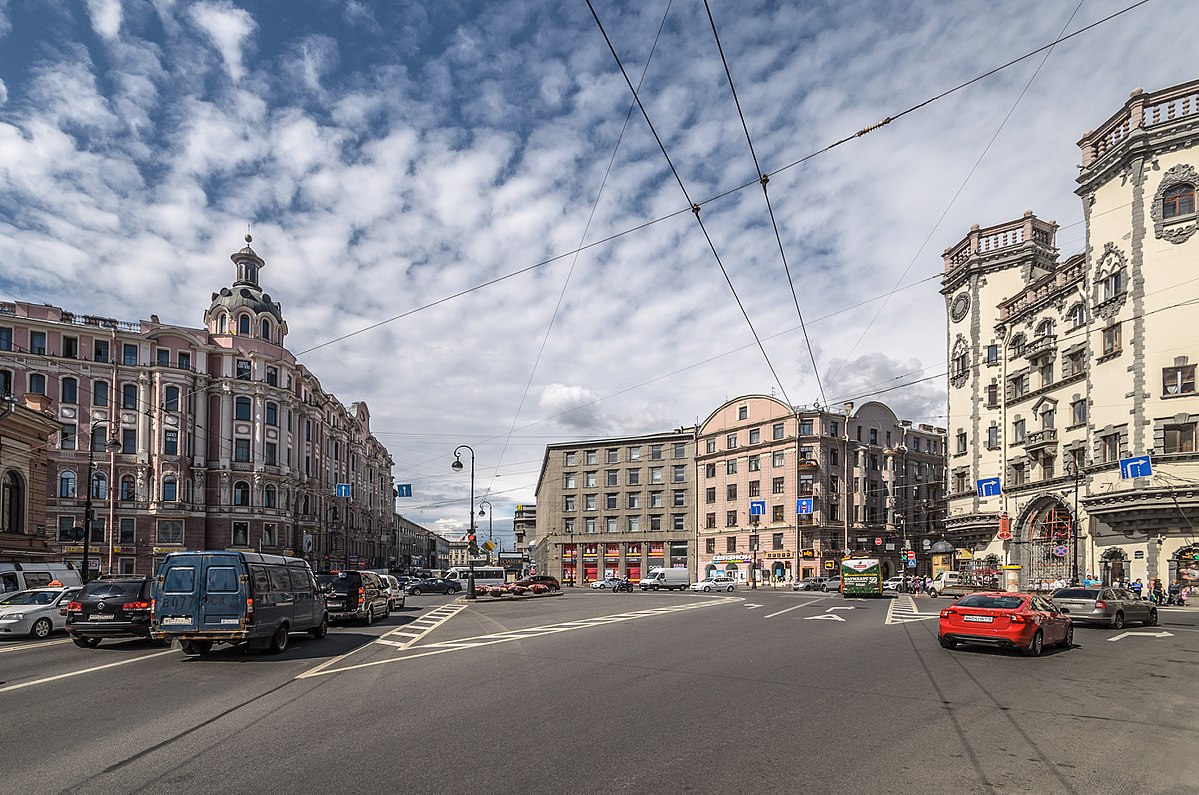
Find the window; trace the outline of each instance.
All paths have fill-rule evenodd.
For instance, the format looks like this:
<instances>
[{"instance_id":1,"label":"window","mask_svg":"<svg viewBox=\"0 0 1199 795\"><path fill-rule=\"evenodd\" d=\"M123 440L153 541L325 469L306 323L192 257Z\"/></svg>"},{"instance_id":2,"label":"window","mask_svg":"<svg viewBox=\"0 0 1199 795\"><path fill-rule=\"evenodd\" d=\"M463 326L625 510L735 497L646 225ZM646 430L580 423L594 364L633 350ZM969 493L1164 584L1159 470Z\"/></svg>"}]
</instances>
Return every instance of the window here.
<instances>
[{"instance_id":1,"label":"window","mask_svg":"<svg viewBox=\"0 0 1199 795\"><path fill-rule=\"evenodd\" d=\"M238 326L238 333L244 335L250 335L250 316L247 314L242 314L237 318Z\"/></svg>"},{"instance_id":2,"label":"window","mask_svg":"<svg viewBox=\"0 0 1199 795\"><path fill-rule=\"evenodd\" d=\"M784 505L774 505L772 508L772 522L776 522L776 523L785 521L784 512ZM776 547L777 549L782 547Z\"/></svg>"},{"instance_id":3,"label":"window","mask_svg":"<svg viewBox=\"0 0 1199 795\"><path fill-rule=\"evenodd\" d=\"M677 483L682 483L686 482L686 472L687 470L686 465L674 465L672 469L672 482Z\"/></svg>"},{"instance_id":4,"label":"window","mask_svg":"<svg viewBox=\"0 0 1199 795\"><path fill-rule=\"evenodd\" d=\"M175 430L168 430L164 432L163 441L163 453L167 455L178 455L178 438L179 432Z\"/></svg>"},{"instance_id":5,"label":"window","mask_svg":"<svg viewBox=\"0 0 1199 795\"><path fill-rule=\"evenodd\" d=\"M129 409L137 409L138 398L137 394L138 388L136 384L124 384L122 387L122 408Z\"/></svg>"},{"instance_id":6,"label":"window","mask_svg":"<svg viewBox=\"0 0 1199 795\"><path fill-rule=\"evenodd\" d=\"M618 503L618 494L614 493L605 493L605 501L606 509L611 510L617 509Z\"/></svg>"},{"instance_id":7,"label":"window","mask_svg":"<svg viewBox=\"0 0 1199 795\"><path fill-rule=\"evenodd\" d=\"M663 451L663 445L659 444L650 446L650 460L661 460L664 458Z\"/></svg>"},{"instance_id":8,"label":"window","mask_svg":"<svg viewBox=\"0 0 1199 795\"><path fill-rule=\"evenodd\" d=\"M641 508L641 493L629 493L627 496L627 508L633 510Z\"/></svg>"},{"instance_id":9,"label":"window","mask_svg":"<svg viewBox=\"0 0 1199 795\"><path fill-rule=\"evenodd\" d=\"M772 426L772 438L775 440L780 440L784 438L784 423L777 423Z\"/></svg>"},{"instance_id":10,"label":"window","mask_svg":"<svg viewBox=\"0 0 1199 795\"><path fill-rule=\"evenodd\" d=\"M1026 474L1026 468L1024 463L1016 463L1011 466L1012 476L1012 484L1017 486L1025 484L1027 479Z\"/></svg>"},{"instance_id":11,"label":"window","mask_svg":"<svg viewBox=\"0 0 1199 795\"><path fill-rule=\"evenodd\" d=\"M262 319L261 324L261 338L263 339L270 340L271 336L271 322L267 319Z\"/></svg>"},{"instance_id":12,"label":"window","mask_svg":"<svg viewBox=\"0 0 1199 795\"><path fill-rule=\"evenodd\" d=\"M732 501L737 499L737 491L738 491L736 483L731 483L726 485L726 499Z\"/></svg>"},{"instance_id":13,"label":"window","mask_svg":"<svg viewBox=\"0 0 1199 795\"><path fill-rule=\"evenodd\" d=\"M705 440L705 447L706 453L716 453L716 440L713 438L709 438Z\"/></svg>"},{"instance_id":14,"label":"window","mask_svg":"<svg viewBox=\"0 0 1199 795\"><path fill-rule=\"evenodd\" d=\"M813 434L813 421L810 419L800 420L799 434L803 436L809 436Z\"/></svg>"},{"instance_id":15,"label":"window","mask_svg":"<svg viewBox=\"0 0 1199 795\"><path fill-rule=\"evenodd\" d=\"M760 455L754 455L749 457L748 462L748 471L753 472L761 471L761 459Z\"/></svg>"},{"instance_id":16,"label":"window","mask_svg":"<svg viewBox=\"0 0 1199 795\"><path fill-rule=\"evenodd\" d=\"M996 383L992 383L986 386L986 405L989 407L994 407L998 405L998 386Z\"/></svg>"},{"instance_id":17,"label":"window","mask_svg":"<svg viewBox=\"0 0 1199 795\"><path fill-rule=\"evenodd\" d=\"M77 479L75 473L70 471L65 471L59 474L59 485L58 496L61 498L73 498L77 496Z\"/></svg>"},{"instance_id":18,"label":"window","mask_svg":"<svg viewBox=\"0 0 1199 795\"><path fill-rule=\"evenodd\" d=\"M772 481L772 494L780 495L784 493L784 487L785 481L783 477L775 477Z\"/></svg>"},{"instance_id":19,"label":"window","mask_svg":"<svg viewBox=\"0 0 1199 795\"><path fill-rule=\"evenodd\" d=\"M160 348L156 350L156 361L157 365L165 367L170 366L170 350Z\"/></svg>"},{"instance_id":20,"label":"window","mask_svg":"<svg viewBox=\"0 0 1199 795\"><path fill-rule=\"evenodd\" d=\"M108 484L107 477L104 473L95 472L92 478L92 497L95 499L107 499Z\"/></svg>"},{"instance_id":21,"label":"window","mask_svg":"<svg viewBox=\"0 0 1199 795\"><path fill-rule=\"evenodd\" d=\"M0 327L0 350L7 351L12 351L12 346L13 330L9 327Z\"/></svg>"},{"instance_id":22,"label":"window","mask_svg":"<svg viewBox=\"0 0 1199 795\"><path fill-rule=\"evenodd\" d=\"M1119 352L1121 349L1121 341L1120 324L1116 324L1102 330L1102 355L1106 356L1112 354Z\"/></svg>"},{"instance_id":23,"label":"window","mask_svg":"<svg viewBox=\"0 0 1199 795\"><path fill-rule=\"evenodd\" d=\"M251 399L248 397L237 397L235 400L235 419L241 421L249 421L251 418Z\"/></svg>"},{"instance_id":24,"label":"window","mask_svg":"<svg viewBox=\"0 0 1199 795\"><path fill-rule=\"evenodd\" d=\"M250 502L250 488L248 482L244 481L238 481L234 483L233 494L233 504L237 506L249 506Z\"/></svg>"},{"instance_id":25,"label":"window","mask_svg":"<svg viewBox=\"0 0 1199 795\"><path fill-rule=\"evenodd\" d=\"M1080 399L1071 403L1071 424L1075 426L1085 424L1087 420L1087 404L1085 399Z\"/></svg>"},{"instance_id":26,"label":"window","mask_svg":"<svg viewBox=\"0 0 1199 795\"><path fill-rule=\"evenodd\" d=\"M749 482L749 492L748 496L751 498L759 497L761 494L761 482L758 480L753 480Z\"/></svg>"},{"instance_id":27,"label":"window","mask_svg":"<svg viewBox=\"0 0 1199 795\"><path fill-rule=\"evenodd\" d=\"M109 344L107 340L95 340L93 348L93 361L106 364L109 360Z\"/></svg>"},{"instance_id":28,"label":"window","mask_svg":"<svg viewBox=\"0 0 1199 795\"><path fill-rule=\"evenodd\" d=\"M586 464L591 465L597 464L597 451L591 450L585 452Z\"/></svg>"},{"instance_id":29,"label":"window","mask_svg":"<svg viewBox=\"0 0 1199 795\"><path fill-rule=\"evenodd\" d=\"M133 545L136 541L136 522L134 518L130 517L124 517L119 520L118 539L118 544L125 545Z\"/></svg>"},{"instance_id":30,"label":"window","mask_svg":"<svg viewBox=\"0 0 1199 795\"><path fill-rule=\"evenodd\" d=\"M652 484L660 484L664 483L664 467L656 466L649 469L650 477L649 482Z\"/></svg>"},{"instance_id":31,"label":"window","mask_svg":"<svg viewBox=\"0 0 1199 795\"><path fill-rule=\"evenodd\" d=\"M278 427L278 404L271 402L267 402L265 405L265 423L270 426Z\"/></svg>"},{"instance_id":32,"label":"window","mask_svg":"<svg viewBox=\"0 0 1199 795\"><path fill-rule=\"evenodd\" d=\"M77 430L75 425L67 425L62 428L60 439L60 449L67 450L71 450L76 449L77 441Z\"/></svg>"},{"instance_id":33,"label":"window","mask_svg":"<svg viewBox=\"0 0 1199 795\"><path fill-rule=\"evenodd\" d=\"M686 507L685 495L686 495L685 490L677 489L672 491L672 507Z\"/></svg>"},{"instance_id":34,"label":"window","mask_svg":"<svg viewBox=\"0 0 1199 795\"><path fill-rule=\"evenodd\" d=\"M597 499L595 494L586 494L584 497L584 510L596 510L597 506Z\"/></svg>"},{"instance_id":35,"label":"window","mask_svg":"<svg viewBox=\"0 0 1199 795\"><path fill-rule=\"evenodd\" d=\"M686 457L686 442L679 442L674 444L674 450L673 457L676 459L681 459Z\"/></svg>"},{"instance_id":36,"label":"window","mask_svg":"<svg viewBox=\"0 0 1199 795\"><path fill-rule=\"evenodd\" d=\"M747 406L739 406L738 409L738 420L746 420L748 417L748 410Z\"/></svg>"},{"instance_id":37,"label":"window","mask_svg":"<svg viewBox=\"0 0 1199 795\"><path fill-rule=\"evenodd\" d=\"M135 344L124 344L122 347L122 364L129 366L136 366L138 363L138 346Z\"/></svg>"},{"instance_id":38,"label":"window","mask_svg":"<svg viewBox=\"0 0 1199 795\"><path fill-rule=\"evenodd\" d=\"M617 519L614 517L606 517L605 520L605 531L608 533L617 533Z\"/></svg>"},{"instance_id":39,"label":"window","mask_svg":"<svg viewBox=\"0 0 1199 795\"><path fill-rule=\"evenodd\" d=\"M234 462L245 463L250 462L250 440L245 438L238 438L234 440Z\"/></svg>"},{"instance_id":40,"label":"window","mask_svg":"<svg viewBox=\"0 0 1199 795\"><path fill-rule=\"evenodd\" d=\"M106 407L109 403L109 386L107 382L101 381L96 381L93 385L93 405L97 407Z\"/></svg>"},{"instance_id":41,"label":"window","mask_svg":"<svg viewBox=\"0 0 1199 795\"><path fill-rule=\"evenodd\" d=\"M1185 184L1179 184L1168 189L1162 194L1161 205L1161 213L1163 220L1195 213L1195 189L1193 185Z\"/></svg>"},{"instance_id":42,"label":"window","mask_svg":"<svg viewBox=\"0 0 1199 795\"><path fill-rule=\"evenodd\" d=\"M277 489L274 485L268 484L264 487L263 494L263 506L267 508L273 508L277 507Z\"/></svg>"},{"instance_id":43,"label":"window","mask_svg":"<svg viewBox=\"0 0 1199 795\"><path fill-rule=\"evenodd\" d=\"M73 404L77 403L78 395L78 381L74 378L68 377L61 380L61 402L65 404Z\"/></svg>"},{"instance_id":44,"label":"window","mask_svg":"<svg viewBox=\"0 0 1199 795\"><path fill-rule=\"evenodd\" d=\"M785 459L785 455L783 451L777 451L772 454L772 466L777 467L784 466Z\"/></svg>"},{"instance_id":45,"label":"window","mask_svg":"<svg viewBox=\"0 0 1199 795\"><path fill-rule=\"evenodd\" d=\"M988 364L994 364L998 362L998 345L994 343L987 345L985 353L985 362Z\"/></svg>"},{"instance_id":46,"label":"window","mask_svg":"<svg viewBox=\"0 0 1199 795\"><path fill-rule=\"evenodd\" d=\"M576 495L564 495L564 504L563 509L568 512L576 510Z\"/></svg>"},{"instance_id":47,"label":"window","mask_svg":"<svg viewBox=\"0 0 1199 795\"><path fill-rule=\"evenodd\" d=\"M177 480L172 476L168 476L163 479L162 484L162 501L167 502L173 502L177 500Z\"/></svg>"},{"instance_id":48,"label":"window","mask_svg":"<svg viewBox=\"0 0 1199 795\"><path fill-rule=\"evenodd\" d=\"M590 517L585 519L584 528L585 533L596 533L596 519Z\"/></svg>"},{"instance_id":49,"label":"window","mask_svg":"<svg viewBox=\"0 0 1199 795\"><path fill-rule=\"evenodd\" d=\"M1108 463L1118 461L1119 457L1119 434L1110 434L1100 438L1100 460L1104 463Z\"/></svg>"},{"instance_id":50,"label":"window","mask_svg":"<svg viewBox=\"0 0 1199 795\"><path fill-rule=\"evenodd\" d=\"M733 449L737 447L737 434L733 433L734 434L726 434L726 449Z\"/></svg>"},{"instance_id":51,"label":"window","mask_svg":"<svg viewBox=\"0 0 1199 795\"><path fill-rule=\"evenodd\" d=\"M157 534L156 543L160 544L181 545L184 543L184 531L183 522L179 520L159 520L156 528Z\"/></svg>"},{"instance_id":52,"label":"window","mask_svg":"<svg viewBox=\"0 0 1199 795\"><path fill-rule=\"evenodd\" d=\"M675 514L671 514L672 531L682 531L686 529L686 514L681 514L677 513Z\"/></svg>"},{"instance_id":53,"label":"window","mask_svg":"<svg viewBox=\"0 0 1199 795\"><path fill-rule=\"evenodd\" d=\"M33 373L29 375L29 393L46 395L46 378L45 374Z\"/></svg>"},{"instance_id":54,"label":"window","mask_svg":"<svg viewBox=\"0 0 1199 795\"><path fill-rule=\"evenodd\" d=\"M772 550L784 550L784 538L783 533L774 533L772 536ZM775 521L781 521L780 519Z\"/></svg>"},{"instance_id":55,"label":"window","mask_svg":"<svg viewBox=\"0 0 1199 795\"><path fill-rule=\"evenodd\" d=\"M627 472L627 485L640 485L640 469L629 469Z\"/></svg>"},{"instance_id":56,"label":"window","mask_svg":"<svg viewBox=\"0 0 1199 795\"><path fill-rule=\"evenodd\" d=\"M136 453L137 439L137 434L136 429L122 429L121 434L121 454L130 455Z\"/></svg>"},{"instance_id":57,"label":"window","mask_svg":"<svg viewBox=\"0 0 1199 795\"><path fill-rule=\"evenodd\" d=\"M120 500L125 501L131 501L136 499L136 493L135 482L132 476L126 475L121 478L120 487Z\"/></svg>"},{"instance_id":58,"label":"window","mask_svg":"<svg viewBox=\"0 0 1199 795\"><path fill-rule=\"evenodd\" d=\"M716 528L716 513L707 513L705 516L705 529L712 529ZM714 551L714 543L715 539L707 539L710 543L709 551Z\"/></svg>"},{"instance_id":59,"label":"window","mask_svg":"<svg viewBox=\"0 0 1199 795\"><path fill-rule=\"evenodd\" d=\"M1074 305L1069 311L1068 317L1072 328L1076 329L1085 325L1087 320L1087 314L1085 304L1080 302Z\"/></svg>"},{"instance_id":60,"label":"window","mask_svg":"<svg viewBox=\"0 0 1199 795\"><path fill-rule=\"evenodd\" d=\"M598 483L597 473L593 471L585 472L584 479L584 486L590 488L595 488Z\"/></svg>"},{"instance_id":61,"label":"window","mask_svg":"<svg viewBox=\"0 0 1199 795\"><path fill-rule=\"evenodd\" d=\"M966 375L969 369L969 363L968 354L963 351L953 357L951 365L951 377L962 377Z\"/></svg>"},{"instance_id":62,"label":"window","mask_svg":"<svg viewBox=\"0 0 1199 795\"><path fill-rule=\"evenodd\" d=\"M1038 369L1041 387L1050 386L1053 382L1053 365L1052 360L1047 358L1040 365Z\"/></svg>"},{"instance_id":63,"label":"window","mask_svg":"<svg viewBox=\"0 0 1199 795\"><path fill-rule=\"evenodd\" d=\"M734 535L726 538L726 552L733 553L737 551L737 539ZM733 516L734 521L728 524L731 526L735 525L735 515Z\"/></svg>"},{"instance_id":64,"label":"window","mask_svg":"<svg viewBox=\"0 0 1199 795\"><path fill-rule=\"evenodd\" d=\"M716 491L715 487L710 487L705 490L705 503L714 503L716 500Z\"/></svg>"},{"instance_id":65,"label":"window","mask_svg":"<svg viewBox=\"0 0 1199 795\"><path fill-rule=\"evenodd\" d=\"M1042 457L1040 461L1041 467L1041 472L1042 480L1048 480L1055 477L1055 458L1047 455Z\"/></svg>"},{"instance_id":66,"label":"window","mask_svg":"<svg viewBox=\"0 0 1199 795\"><path fill-rule=\"evenodd\" d=\"M726 475L732 475L737 473L737 459L730 459L725 462L726 466Z\"/></svg>"},{"instance_id":67,"label":"window","mask_svg":"<svg viewBox=\"0 0 1199 795\"><path fill-rule=\"evenodd\" d=\"M965 431L959 431L956 436L957 444L957 453L960 454L967 452L967 435Z\"/></svg>"},{"instance_id":68,"label":"window","mask_svg":"<svg viewBox=\"0 0 1199 795\"><path fill-rule=\"evenodd\" d=\"M177 368L185 370L190 370L190 353L183 352L179 352L177 356Z\"/></svg>"},{"instance_id":69,"label":"window","mask_svg":"<svg viewBox=\"0 0 1199 795\"><path fill-rule=\"evenodd\" d=\"M1013 443L1022 443L1026 437L1026 424L1025 420L1021 419L1013 422Z\"/></svg>"},{"instance_id":70,"label":"window","mask_svg":"<svg viewBox=\"0 0 1199 795\"><path fill-rule=\"evenodd\" d=\"M279 543L276 525L272 523L264 523L262 529L261 544L265 547L278 547ZM292 571L294 576L295 570Z\"/></svg>"},{"instance_id":71,"label":"window","mask_svg":"<svg viewBox=\"0 0 1199 795\"><path fill-rule=\"evenodd\" d=\"M995 449L999 447L998 426L992 425L987 428L987 449Z\"/></svg>"},{"instance_id":72,"label":"window","mask_svg":"<svg viewBox=\"0 0 1199 795\"><path fill-rule=\"evenodd\" d=\"M1104 277L1100 284L1100 299L1102 303L1113 299L1119 296L1122 292L1122 271L1116 271Z\"/></svg>"},{"instance_id":73,"label":"window","mask_svg":"<svg viewBox=\"0 0 1199 795\"><path fill-rule=\"evenodd\" d=\"M705 465L705 478L714 478L716 475L716 463L709 463Z\"/></svg>"},{"instance_id":74,"label":"window","mask_svg":"<svg viewBox=\"0 0 1199 795\"><path fill-rule=\"evenodd\" d=\"M1196 365L1185 365L1187 366L1163 368L1163 393L1167 395L1195 394L1195 383Z\"/></svg>"},{"instance_id":75,"label":"window","mask_svg":"<svg viewBox=\"0 0 1199 795\"><path fill-rule=\"evenodd\" d=\"M617 463L619 460L619 450L615 448L611 448L606 450L606 463Z\"/></svg>"},{"instance_id":76,"label":"window","mask_svg":"<svg viewBox=\"0 0 1199 795\"><path fill-rule=\"evenodd\" d=\"M631 462L634 461L639 461L641 458L641 451L640 447L628 447L628 456L627 460Z\"/></svg>"},{"instance_id":77,"label":"window","mask_svg":"<svg viewBox=\"0 0 1199 795\"><path fill-rule=\"evenodd\" d=\"M1195 439L1196 423L1187 423L1186 424L1168 425L1164 427L1164 439L1163 452L1168 453L1196 452Z\"/></svg>"},{"instance_id":78,"label":"window","mask_svg":"<svg viewBox=\"0 0 1199 795\"><path fill-rule=\"evenodd\" d=\"M715 538L707 538L705 541L705 552L708 554L715 554ZM714 515L709 515L711 518L711 525L707 525L710 527L715 525L715 519Z\"/></svg>"},{"instance_id":79,"label":"window","mask_svg":"<svg viewBox=\"0 0 1199 795\"><path fill-rule=\"evenodd\" d=\"M249 524L246 522L234 522L232 526L232 546L240 546L244 547L249 545Z\"/></svg>"},{"instance_id":80,"label":"window","mask_svg":"<svg viewBox=\"0 0 1199 795\"><path fill-rule=\"evenodd\" d=\"M564 466L575 466L577 461L577 453L573 451L569 451L564 453Z\"/></svg>"},{"instance_id":81,"label":"window","mask_svg":"<svg viewBox=\"0 0 1199 795\"><path fill-rule=\"evenodd\" d=\"M1014 376L1010 382L1010 388L1013 398L1019 398L1027 394L1029 390L1029 378L1027 373Z\"/></svg>"},{"instance_id":82,"label":"window","mask_svg":"<svg viewBox=\"0 0 1199 795\"><path fill-rule=\"evenodd\" d=\"M251 380L251 364L248 360L238 359L235 366L235 378L238 380Z\"/></svg>"}]
</instances>

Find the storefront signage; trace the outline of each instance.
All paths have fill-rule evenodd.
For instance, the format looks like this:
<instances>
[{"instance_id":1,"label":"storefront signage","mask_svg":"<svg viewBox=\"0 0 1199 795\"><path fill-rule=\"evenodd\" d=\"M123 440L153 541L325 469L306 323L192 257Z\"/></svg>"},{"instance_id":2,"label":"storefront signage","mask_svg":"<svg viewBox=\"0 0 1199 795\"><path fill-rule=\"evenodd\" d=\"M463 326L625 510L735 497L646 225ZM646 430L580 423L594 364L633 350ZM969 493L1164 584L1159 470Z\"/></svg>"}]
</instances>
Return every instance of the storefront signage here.
<instances>
[{"instance_id":1,"label":"storefront signage","mask_svg":"<svg viewBox=\"0 0 1199 795\"><path fill-rule=\"evenodd\" d=\"M807 559L815 558L815 553L814 549L802 549L801 552L801 557Z\"/></svg>"},{"instance_id":2,"label":"storefront signage","mask_svg":"<svg viewBox=\"0 0 1199 795\"><path fill-rule=\"evenodd\" d=\"M788 551L773 551L764 553L764 557L768 559L790 559L793 554Z\"/></svg>"},{"instance_id":3,"label":"storefront signage","mask_svg":"<svg viewBox=\"0 0 1199 795\"><path fill-rule=\"evenodd\" d=\"M751 562L752 558L748 553L733 553L731 554L722 554L714 555L712 559L712 563L724 563L728 562L737 563L746 563Z\"/></svg>"}]
</instances>

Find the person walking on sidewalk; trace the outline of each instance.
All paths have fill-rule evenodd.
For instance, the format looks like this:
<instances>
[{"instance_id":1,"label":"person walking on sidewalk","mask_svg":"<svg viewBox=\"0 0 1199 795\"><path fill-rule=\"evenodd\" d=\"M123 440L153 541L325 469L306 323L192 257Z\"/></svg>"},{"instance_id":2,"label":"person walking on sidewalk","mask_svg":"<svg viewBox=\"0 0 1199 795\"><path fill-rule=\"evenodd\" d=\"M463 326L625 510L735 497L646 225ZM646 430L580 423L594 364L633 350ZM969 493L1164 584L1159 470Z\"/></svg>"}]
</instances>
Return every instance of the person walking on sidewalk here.
<instances>
[{"instance_id":1,"label":"person walking on sidewalk","mask_svg":"<svg viewBox=\"0 0 1199 795\"><path fill-rule=\"evenodd\" d=\"M1159 606L1164 605L1165 603L1165 596L1163 587L1160 579L1154 578L1152 585L1152 592L1153 602Z\"/></svg>"}]
</instances>

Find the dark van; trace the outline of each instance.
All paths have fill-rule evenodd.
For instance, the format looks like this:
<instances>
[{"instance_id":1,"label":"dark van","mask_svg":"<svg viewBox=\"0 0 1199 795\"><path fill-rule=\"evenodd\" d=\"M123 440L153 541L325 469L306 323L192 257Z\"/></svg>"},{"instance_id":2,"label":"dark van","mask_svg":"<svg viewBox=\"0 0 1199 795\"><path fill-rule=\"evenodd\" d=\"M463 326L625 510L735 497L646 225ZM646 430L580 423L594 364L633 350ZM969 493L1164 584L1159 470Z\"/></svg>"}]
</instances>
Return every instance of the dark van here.
<instances>
[{"instance_id":1,"label":"dark van","mask_svg":"<svg viewBox=\"0 0 1199 795\"><path fill-rule=\"evenodd\" d=\"M274 654L286 650L289 632L306 632L319 639L327 635L329 618L323 595L307 563L302 559L259 553L231 551L196 551L169 554L163 562L155 581L151 631L154 638L166 641L179 638L184 654L206 654L216 642L233 644L245 642L250 649L268 649Z\"/></svg>"}]
</instances>

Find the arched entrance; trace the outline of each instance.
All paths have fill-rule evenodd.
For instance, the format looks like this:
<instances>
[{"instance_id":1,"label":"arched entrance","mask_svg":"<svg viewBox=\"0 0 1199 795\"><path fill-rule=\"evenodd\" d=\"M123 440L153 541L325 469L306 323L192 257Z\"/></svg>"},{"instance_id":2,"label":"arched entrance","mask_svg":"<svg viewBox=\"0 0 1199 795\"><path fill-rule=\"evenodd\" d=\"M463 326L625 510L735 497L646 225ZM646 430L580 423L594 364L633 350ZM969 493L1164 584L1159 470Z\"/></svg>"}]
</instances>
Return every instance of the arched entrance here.
<instances>
[{"instance_id":1,"label":"arched entrance","mask_svg":"<svg viewBox=\"0 0 1199 795\"><path fill-rule=\"evenodd\" d=\"M726 563L725 568L725 574L730 577L744 581L741 577L738 576L738 566L734 563Z\"/></svg>"},{"instance_id":2,"label":"arched entrance","mask_svg":"<svg viewBox=\"0 0 1199 795\"><path fill-rule=\"evenodd\" d=\"M1075 550L1071 534L1072 524L1070 508L1055 498L1047 496L1035 501L1024 510L1019 521L1018 537L1022 542L1013 545L1012 562L1021 565L1023 587L1034 590L1050 590L1060 581L1069 582L1073 574L1073 557Z\"/></svg>"},{"instance_id":3,"label":"arched entrance","mask_svg":"<svg viewBox=\"0 0 1199 795\"><path fill-rule=\"evenodd\" d=\"M1169 589L1174 593L1184 587L1191 589L1191 593L1199 597L1199 545L1193 545L1179 550L1175 557L1169 561Z\"/></svg>"},{"instance_id":4,"label":"arched entrance","mask_svg":"<svg viewBox=\"0 0 1199 795\"><path fill-rule=\"evenodd\" d=\"M719 573L719 568L714 564L709 563L705 566L703 578L711 578Z\"/></svg>"},{"instance_id":5,"label":"arched entrance","mask_svg":"<svg viewBox=\"0 0 1199 795\"><path fill-rule=\"evenodd\" d=\"M1102 585L1109 586L1117 582L1127 583L1128 579L1127 561L1126 554L1122 548L1114 547L1104 551L1101 557L1101 577Z\"/></svg>"}]
</instances>

